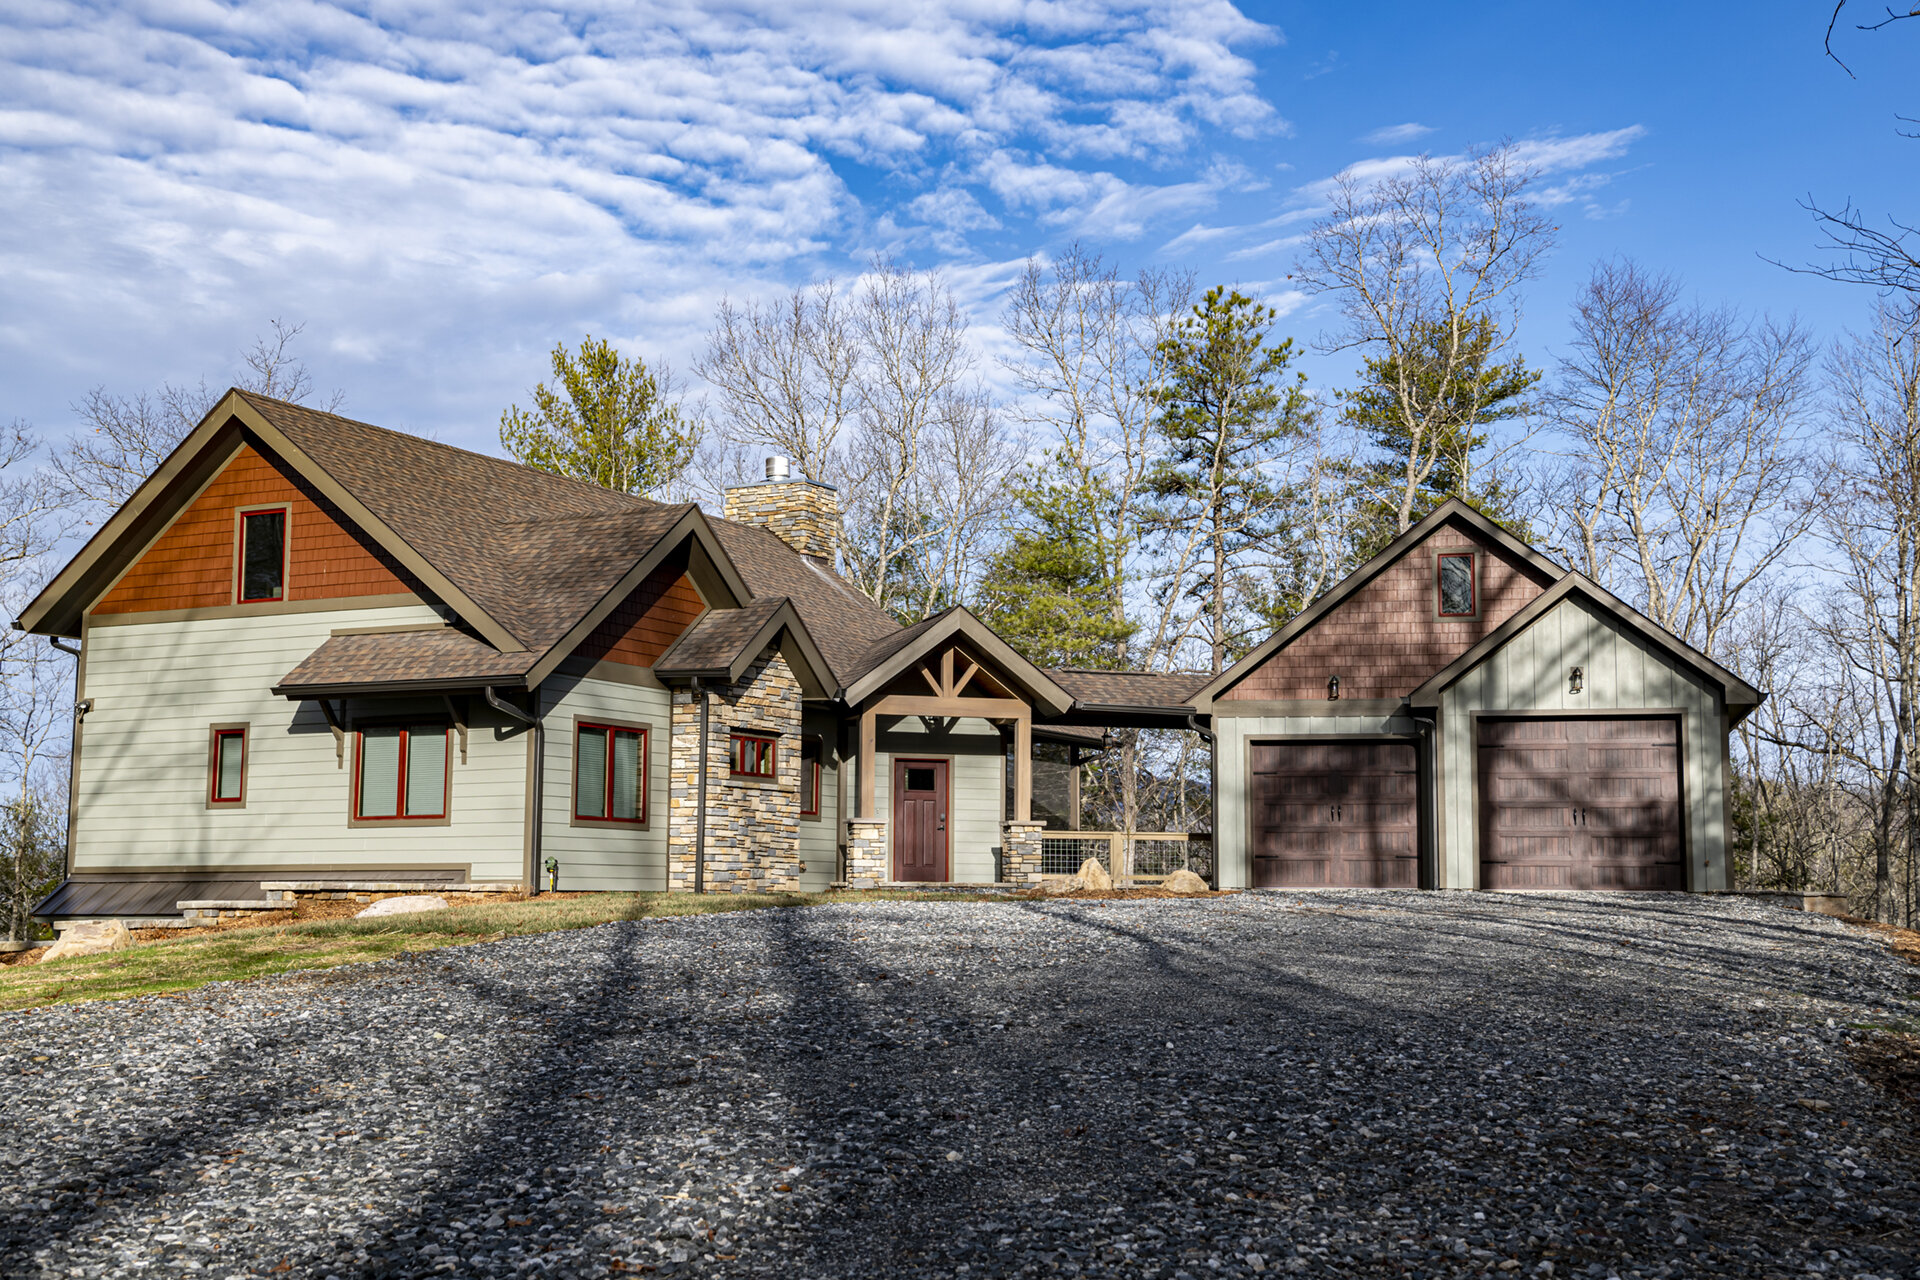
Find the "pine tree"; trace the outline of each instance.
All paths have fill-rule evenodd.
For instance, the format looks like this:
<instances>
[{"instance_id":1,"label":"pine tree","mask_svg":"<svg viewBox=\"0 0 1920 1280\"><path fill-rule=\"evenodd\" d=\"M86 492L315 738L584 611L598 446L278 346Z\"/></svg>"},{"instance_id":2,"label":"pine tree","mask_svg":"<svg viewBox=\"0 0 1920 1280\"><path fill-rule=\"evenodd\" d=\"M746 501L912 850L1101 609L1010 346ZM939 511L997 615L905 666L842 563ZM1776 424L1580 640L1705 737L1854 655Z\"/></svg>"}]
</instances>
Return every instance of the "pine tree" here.
<instances>
[{"instance_id":1,"label":"pine tree","mask_svg":"<svg viewBox=\"0 0 1920 1280\"><path fill-rule=\"evenodd\" d=\"M1110 668L1119 665L1120 652L1136 625L1116 621L1111 613L1109 575L1099 548L1089 534L1097 504L1112 497L1101 489L1053 480L1045 467L1030 470L1016 489L1017 515L1010 521L1006 539L991 558L977 592L980 615L992 629L1028 659L1043 667Z\"/></svg>"},{"instance_id":2,"label":"pine tree","mask_svg":"<svg viewBox=\"0 0 1920 1280\"><path fill-rule=\"evenodd\" d=\"M534 410L511 406L501 417L500 441L509 454L527 465L627 493L646 494L663 488L681 475L691 460L698 437L698 424L674 401L671 375L663 368L656 373L642 359L622 357L608 341L586 336L576 354L557 343L550 356L556 387L538 384L533 391Z\"/></svg>"},{"instance_id":3,"label":"pine tree","mask_svg":"<svg viewBox=\"0 0 1920 1280\"><path fill-rule=\"evenodd\" d=\"M1344 420L1373 442L1379 454L1363 466L1358 481L1367 489L1354 535L1353 562L1363 563L1397 537L1400 500L1410 482L1418 486L1409 519L1415 522L1449 499L1458 498L1525 536L1513 509L1516 496L1497 474L1475 467L1492 425L1530 412L1529 395L1542 376L1517 356L1507 363L1488 363L1496 334L1490 319L1470 318L1462 330L1456 357L1446 358L1455 339L1450 328L1438 324L1422 327L1410 369L1392 357L1366 359L1358 388L1342 394ZM1430 424L1417 444L1404 424L1410 419ZM1402 396L1412 400L1412 413L1401 402Z\"/></svg>"},{"instance_id":4,"label":"pine tree","mask_svg":"<svg viewBox=\"0 0 1920 1280\"><path fill-rule=\"evenodd\" d=\"M1161 527L1176 539L1198 533L1202 552L1189 593L1205 611L1213 672L1222 671L1238 646L1236 630L1228 618L1240 584L1243 552L1266 543L1279 531L1286 490L1272 476L1272 465L1288 446L1304 436L1313 411L1302 373L1284 381L1294 352L1291 338L1268 344L1269 332L1278 312L1237 292L1215 286L1160 346L1169 376L1157 399L1164 452L1149 478L1149 490L1159 502Z\"/></svg>"}]
</instances>

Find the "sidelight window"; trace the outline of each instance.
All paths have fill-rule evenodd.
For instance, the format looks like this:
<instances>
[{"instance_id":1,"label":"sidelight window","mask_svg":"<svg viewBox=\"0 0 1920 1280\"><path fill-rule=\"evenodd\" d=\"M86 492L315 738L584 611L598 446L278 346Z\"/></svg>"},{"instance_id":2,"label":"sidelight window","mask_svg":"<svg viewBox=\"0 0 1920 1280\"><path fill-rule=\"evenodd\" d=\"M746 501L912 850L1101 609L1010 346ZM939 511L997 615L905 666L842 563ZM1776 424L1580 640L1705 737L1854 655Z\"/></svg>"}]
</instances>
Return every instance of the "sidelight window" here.
<instances>
[{"instance_id":1,"label":"sidelight window","mask_svg":"<svg viewBox=\"0 0 1920 1280\"><path fill-rule=\"evenodd\" d=\"M1477 612L1477 597L1474 552L1444 553L1438 557L1438 614L1443 617L1473 617Z\"/></svg>"},{"instance_id":2,"label":"sidelight window","mask_svg":"<svg viewBox=\"0 0 1920 1280\"><path fill-rule=\"evenodd\" d=\"M355 778L355 817L364 820L409 820L446 818L449 771L448 730L444 724L427 724L369 727L359 732L359 747Z\"/></svg>"}]
</instances>

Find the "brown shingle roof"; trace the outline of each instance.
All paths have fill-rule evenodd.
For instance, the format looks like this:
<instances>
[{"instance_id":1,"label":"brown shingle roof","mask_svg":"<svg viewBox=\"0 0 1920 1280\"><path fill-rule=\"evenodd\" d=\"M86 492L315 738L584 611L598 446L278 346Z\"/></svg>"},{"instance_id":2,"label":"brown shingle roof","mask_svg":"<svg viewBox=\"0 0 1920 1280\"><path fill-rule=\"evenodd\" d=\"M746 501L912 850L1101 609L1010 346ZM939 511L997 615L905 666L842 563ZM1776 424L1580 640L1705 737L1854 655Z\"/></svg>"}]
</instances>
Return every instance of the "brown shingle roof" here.
<instances>
[{"instance_id":1,"label":"brown shingle roof","mask_svg":"<svg viewBox=\"0 0 1920 1280\"><path fill-rule=\"evenodd\" d=\"M1046 673L1083 705L1155 708L1178 708L1189 702L1193 695L1212 678L1208 673L1184 672L1154 673L1076 669L1054 669Z\"/></svg>"},{"instance_id":2,"label":"brown shingle roof","mask_svg":"<svg viewBox=\"0 0 1920 1280\"><path fill-rule=\"evenodd\" d=\"M450 685L512 680L524 674L538 656L530 652L504 654L482 641L451 627L445 628L331 636L284 677L273 691L284 696L318 696L403 683L411 685L442 683Z\"/></svg>"},{"instance_id":3,"label":"brown shingle roof","mask_svg":"<svg viewBox=\"0 0 1920 1280\"><path fill-rule=\"evenodd\" d=\"M782 597L760 597L740 609L709 610L693 623L661 656L656 664L656 670L667 673L701 673L727 669L741 656L743 648L753 640L761 628L787 601Z\"/></svg>"},{"instance_id":4,"label":"brown shingle roof","mask_svg":"<svg viewBox=\"0 0 1920 1280\"><path fill-rule=\"evenodd\" d=\"M788 597L841 687L847 686L874 664L866 658L871 647L902 630L893 618L844 579L798 553L773 534L759 527L716 519L712 523L727 554L756 598L769 595Z\"/></svg>"}]
</instances>

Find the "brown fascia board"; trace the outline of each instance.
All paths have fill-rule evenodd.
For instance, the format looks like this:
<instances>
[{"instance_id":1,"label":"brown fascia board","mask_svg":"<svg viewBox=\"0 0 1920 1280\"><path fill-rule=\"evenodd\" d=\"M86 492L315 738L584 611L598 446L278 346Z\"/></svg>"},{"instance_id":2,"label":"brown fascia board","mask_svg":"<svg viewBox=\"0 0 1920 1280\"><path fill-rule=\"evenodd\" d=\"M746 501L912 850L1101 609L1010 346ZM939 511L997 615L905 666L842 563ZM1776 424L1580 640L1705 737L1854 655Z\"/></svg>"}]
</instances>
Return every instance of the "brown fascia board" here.
<instances>
[{"instance_id":1,"label":"brown fascia board","mask_svg":"<svg viewBox=\"0 0 1920 1280\"><path fill-rule=\"evenodd\" d=\"M126 567L112 553L132 542L143 549L165 529L184 503L176 500L185 495L188 501L228 462L243 440L230 412L222 413L236 397L231 391L200 422L22 611L13 626L29 633L77 637L85 607L106 590Z\"/></svg>"},{"instance_id":2,"label":"brown fascia board","mask_svg":"<svg viewBox=\"0 0 1920 1280\"><path fill-rule=\"evenodd\" d=\"M679 640L662 655L653 669L660 678L679 679L698 678L737 682L757 658L784 632L792 639L808 669L807 675L815 686L830 693L834 689L827 664L790 601L784 600L780 605L748 640L740 646L728 664L699 667L673 665L673 651Z\"/></svg>"},{"instance_id":3,"label":"brown fascia board","mask_svg":"<svg viewBox=\"0 0 1920 1280\"><path fill-rule=\"evenodd\" d=\"M1448 521L1458 519L1534 569L1550 584L1568 571L1509 533L1500 525L1457 498L1451 498L1423 518L1268 638L1192 696L1191 703L1204 713L1217 698L1276 652L1308 629Z\"/></svg>"},{"instance_id":4,"label":"brown fascia board","mask_svg":"<svg viewBox=\"0 0 1920 1280\"><path fill-rule=\"evenodd\" d=\"M751 594L698 506L690 503L675 522L567 633L554 643L526 674L526 688L537 688L659 565L691 539L706 555L713 568L738 601L751 600Z\"/></svg>"},{"instance_id":5,"label":"brown fascia board","mask_svg":"<svg viewBox=\"0 0 1920 1280\"><path fill-rule=\"evenodd\" d=\"M501 652L525 652L528 646L489 614L361 502L350 490L331 476L253 408L239 392L230 390L223 402L233 402L232 413L279 456L303 476L448 605L484 639Z\"/></svg>"},{"instance_id":6,"label":"brown fascia board","mask_svg":"<svg viewBox=\"0 0 1920 1280\"><path fill-rule=\"evenodd\" d=\"M275 685L270 688L271 693L291 701L299 701L327 698L344 698L420 694L434 694L478 690L489 687L518 690L524 687L520 676L475 677L465 676L452 678L384 681L326 685Z\"/></svg>"},{"instance_id":7,"label":"brown fascia board","mask_svg":"<svg viewBox=\"0 0 1920 1280\"><path fill-rule=\"evenodd\" d=\"M196 492L204 485L203 468L213 471L230 459L233 447L250 433L336 505L488 641L503 652L523 652L526 647L254 409L237 389L230 390L27 608L14 625L29 632L69 636L78 634L80 615L124 567L115 554L139 534L142 549L180 512L182 494Z\"/></svg>"},{"instance_id":8,"label":"brown fascia board","mask_svg":"<svg viewBox=\"0 0 1920 1280\"><path fill-rule=\"evenodd\" d=\"M1578 594L1598 606L1637 635L1675 657L1721 691L1723 700L1738 721L1760 705L1767 695L1657 624L1577 571L1568 571L1561 580L1408 695L1409 706L1420 708L1436 708L1445 689L1570 596Z\"/></svg>"},{"instance_id":9,"label":"brown fascia board","mask_svg":"<svg viewBox=\"0 0 1920 1280\"><path fill-rule=\"evenodd\" d=\"M1060 716L1075 706L1073 697L1038 667L1016 651L964 607L955 606L935 623L849 686L842 696L849 707L864 702L933 648L958 635L978 647L981 656L989 659L1025 686L1048 715Z\"/></svg>"}]
</instances>

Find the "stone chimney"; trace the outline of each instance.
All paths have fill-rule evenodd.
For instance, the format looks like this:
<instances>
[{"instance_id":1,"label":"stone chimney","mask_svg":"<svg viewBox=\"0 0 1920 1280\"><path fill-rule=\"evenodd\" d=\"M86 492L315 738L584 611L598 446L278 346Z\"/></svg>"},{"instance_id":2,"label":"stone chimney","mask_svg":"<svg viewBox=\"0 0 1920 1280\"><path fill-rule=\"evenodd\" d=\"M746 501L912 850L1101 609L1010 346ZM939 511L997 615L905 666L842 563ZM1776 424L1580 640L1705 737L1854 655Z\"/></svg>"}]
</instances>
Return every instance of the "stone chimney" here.
<instances>
[{"instance_id":1,"label":"stone chimney","mask_svg":"<svg viewBox=\"0 0 1920 1280\"><path fill-rule=\"evenodd\" d=\"M799 552L831 570L836 568L841 525L837 494L834 487L791 476L787 458L770 456L765 462L766 480L762 483L730 487L725 494L724 517L729 520L764 527Z\"/></svg>"}]
</instances>

